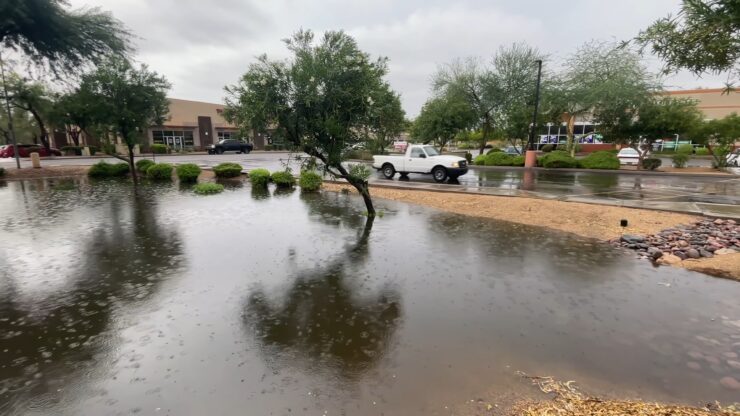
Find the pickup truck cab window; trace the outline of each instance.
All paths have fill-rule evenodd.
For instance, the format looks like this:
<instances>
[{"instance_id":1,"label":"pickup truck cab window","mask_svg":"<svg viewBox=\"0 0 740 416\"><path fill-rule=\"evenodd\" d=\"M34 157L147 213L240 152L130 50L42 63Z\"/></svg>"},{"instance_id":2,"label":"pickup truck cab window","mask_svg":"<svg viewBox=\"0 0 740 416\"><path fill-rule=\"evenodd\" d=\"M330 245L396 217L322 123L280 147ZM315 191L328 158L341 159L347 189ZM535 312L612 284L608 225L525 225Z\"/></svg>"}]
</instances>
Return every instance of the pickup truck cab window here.
<instances>
[{"instance_id":1,"label":"pickup truck cab window","mask_svg":"<svg viewBox=\"0 0 740 416\"><path fill-rule=\"evenodd\" d=\"M422 148L418 147L416 147L411 149L410 157L413 158L425 158L426 156L423 151Z\"/></svg>"},{"instance_id":2,"label":"pickup truck cab window","mask_svg":"<svg viewBox=\"0 0 740 416\"><path fill-rule=\"evenodd\" d=\"M424 146L424 150L428 156L437 156L441 154L437 151L437 149L432 146Z\"/></svg>"}]
</instances>

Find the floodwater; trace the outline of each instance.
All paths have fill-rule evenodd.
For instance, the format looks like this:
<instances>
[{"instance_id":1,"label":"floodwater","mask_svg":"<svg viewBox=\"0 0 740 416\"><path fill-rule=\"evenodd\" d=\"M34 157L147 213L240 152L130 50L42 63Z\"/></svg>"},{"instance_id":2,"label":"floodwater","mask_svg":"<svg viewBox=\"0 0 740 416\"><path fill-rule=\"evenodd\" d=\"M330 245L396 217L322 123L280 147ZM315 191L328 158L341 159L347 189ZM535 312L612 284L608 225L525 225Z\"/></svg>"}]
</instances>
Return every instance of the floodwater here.
<instances>
[{"instance_id":1,"label":"floodwater","mask_svg":"<svg viewBox=\"0 0 740 416\"><path fill-rule=\"evenodd\" d=\"M254 193L248 184L237 183L221 194L201 197L175 184L143 185L136 191L126 182L59 179L0 183L0 415L233 415L343 414L348 415L447 415L454 407L488 392L526 392L532 389L515 371L578 381L595 393L694 404L738 401L740 393L721 386L719 379L740 376L733 364L740 349L740 284L674 268L656 268L596 241L510 223L470 218L388 201L376 201L384 215L366 228L361 199L350 195L268 191Z\"/></svg>"}]
</instances>

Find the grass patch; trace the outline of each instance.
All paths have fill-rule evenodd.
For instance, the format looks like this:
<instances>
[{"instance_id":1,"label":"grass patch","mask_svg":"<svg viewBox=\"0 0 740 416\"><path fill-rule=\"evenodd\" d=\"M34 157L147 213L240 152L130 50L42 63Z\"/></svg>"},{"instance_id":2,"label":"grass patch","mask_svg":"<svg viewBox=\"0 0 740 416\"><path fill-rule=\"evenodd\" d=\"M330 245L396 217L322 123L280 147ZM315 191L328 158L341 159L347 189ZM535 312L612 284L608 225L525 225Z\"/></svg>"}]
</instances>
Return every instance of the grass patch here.
<instances>
[{"instance_id":1,"label":"grass patch","mask_svg":"<svg viewBox=\"0 0 740 416\"><path fill-rule=\"evenodd\" d=\"M220 184L209 182L205 183L200 183L194 186L193 190L196 194L203 195L207 195L220 193L224 191L224 186Z\"/></svg>"}]
</instances>

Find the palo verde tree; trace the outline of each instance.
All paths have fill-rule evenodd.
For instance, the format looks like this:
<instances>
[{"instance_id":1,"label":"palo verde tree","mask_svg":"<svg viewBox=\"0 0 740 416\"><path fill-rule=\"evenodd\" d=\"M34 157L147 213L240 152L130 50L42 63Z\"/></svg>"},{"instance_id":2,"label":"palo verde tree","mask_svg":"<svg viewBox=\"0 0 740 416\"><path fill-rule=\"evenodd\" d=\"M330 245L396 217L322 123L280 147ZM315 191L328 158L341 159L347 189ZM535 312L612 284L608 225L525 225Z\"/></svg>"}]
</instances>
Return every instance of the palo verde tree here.
<instances>
[{"instance_id":1,"label":"palo verde tree","mask_svg":"<svg viewBox=\"0 0 740 416\"><path fill-rule=\"evenodd\" d=\"M274 61L263 55L251 65L236 85L226 87L227 94L225 116L237 125L264 132L269 128L320 161L329 174L347 180L363 197L369 216L373 217L375 212L368 188L367 177L356 173L342 165L347 149L354 144L362 142L367 129L378 128L376 100L378 92L388 88L383 78L387 72L386 58L371 59L368 54L360 50L355 40L343 32L328 31L316 43L313 32L301 30L285 41L293 57L284 61Z\"/></svg>"},{"instance_id":2,"label":"palo verde tree","mask_svg":"<svg viewBox=\"0 0 740 416\"><path fill-rule=\"evenodd\" d=\"M90 133L89 129L93 126L96 110L91 105L91 100L83 95L86 94L79 89L62 94L55 97L54 104L49 117L56 127L63 127L70 138L72 139L75 146L80 146L79 135L83 132L89 135Z\"/></svg>"},{"instance_id":3,"label":"palo verde tree","mask_svg":"<svg viewBox=\"0 0 740 416\"><path fill-rule=\"evenodd\" d=\"M740 3L736 0L683 0L680 11L677 15L663 18L656 21L636 37L636 42L644 48L650 47L651 52L663 59L665 63L664 73L671 73L685 68L697 75L708 73L718 74L727 73L728 78L727 85L729 90L740 75Z\"/></svg>"},{"instance_id":4,"label":"palo verde tree","mask_svg":"<svg viewBox=\"0 0 740 416\"><path fill-rule=\"evenodd\" d=\"M462 98L453 96L439 96L431 99L425 103L418 117L414 120L411 130L411 137L426 144L432 142L441 150L452 140L459 134L469 128L476 120L475 114L470 111L470 108Z\"/></svg>"},{"instance_id":5,"label":"palo verde tree","mask_svg":"<svg viewBox=\"0 0 740 416\"><path fill-rule=\"evenodd\" d=\"M508 117L524 103L534 101L537 67L535 62L544 58L539 51L524 44L515 44L507 48L500 48L489 63L483 63L480 59L472 58L457 60L440 68L434 78L433 83L434 92L440 95L448 95L460 97L466 101L471 112L476 115L475 129L480 131L479 152L483 153L486 143L493 138L494 130L506 123Z\"/></svg>"},{"instance_id":6,"label":"palo verde tree","mask_svg":"<svg viewBox=\"0 0 740 416\"><path fill-rule=\"evenodd\" d=\"M134 161L134 147L146 133L146 129L152 125L162 125L168 113L169 105L166 95L170 85L165 78L150 70L144 65L139 68L134 67L129 61L121 58L112 58L100 64L95 71L84 75L77 94L88 103L92 121L101 130L109 132L113 139L120 139L127 148L127 155L119 155L112 145L103 146L105 151L113 156L129 163L131 173L134 183L138 182ZM107 134L102 140L110 140Z\"/></svg>"},{"instance_id":7,"label":"palo verde tree","mask_svg":"<svg viewBox=\"0 0 740 416\"><path fill-rule=\"evenodd\" d=\"M86 8L75 10L69 10L69 3L64 0L25 0L21 1L0 1L0 47L5 47L20 53L39 66L47 66L54 73L63 72L69 74L78 72L81 66L98 63L112 55L126 55L129 51L129 34L120 22L107 13L97 8Z\"/></svg>"},{"instance_id":8,"label":"palo verde tree","mask_svg":"<svg viewBox=\"0 0 740 416\"><path fill-rule=\"evenodd\" d=\"M706 121L694 132L696 141L706 143L713 157L715 166L721 168L726 167L727 163L726 156L731 152L738 137L740 137L740 117L735 112L723 118Z\"/></svg>"},{"instance_id":9,"label":"palo verde tree","mask_svg":"<svg viewBox=\"0 0 740 416\"><path fill-rule=\"evenodd\" d=\"M6 78L8 94L7 98L12 106L16 111L28 113L33 119L39 130L39 138L42 144L46 149L50 149L49 135L49 131L47 123L53 104L51 95L46 85L37 81L30 81L23 78L19 74L12 73Z\"/></svg>"},{"instance_id":10,"label":"palo verde tree","mask_svg":"<svg viewBox=\"0 0 740 416\"><path fill-rule=\"evenodd\" d=\"M369 145L369 149L374 152L381 154L385 153L385 149L392 144L393 140L399 136L407 126L405 117L405 113L401 106L400 96L389 87L388 83L383 83L383 86L374 91L371 96L372 104L368 116L368 121L365 126L366 130L366 139Z\"/></svg>"}]
</instances>

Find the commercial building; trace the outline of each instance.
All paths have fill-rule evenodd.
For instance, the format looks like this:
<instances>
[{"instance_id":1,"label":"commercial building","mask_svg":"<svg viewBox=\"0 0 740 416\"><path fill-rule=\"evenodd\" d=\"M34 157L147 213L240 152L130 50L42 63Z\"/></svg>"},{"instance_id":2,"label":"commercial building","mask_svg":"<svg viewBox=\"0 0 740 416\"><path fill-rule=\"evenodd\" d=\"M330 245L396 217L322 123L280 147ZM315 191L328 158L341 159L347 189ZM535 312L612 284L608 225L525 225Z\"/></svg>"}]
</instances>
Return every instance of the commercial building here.
<instances>
[{"instance_id":1,"label":"commercial building","mask_svg":"<svg viewBox=\"0 0 740 416\"><path fill-rule=\"evenodd\" d=\"M714 89L702 89L682 90L666 91L667 95L674 98L686 98L696 100L698 108L702 111L707 120L718 119L723 118L733 113L740 114L740 94L737 90L728 92L720 88Z\"/></svg>"}]
</instances>

